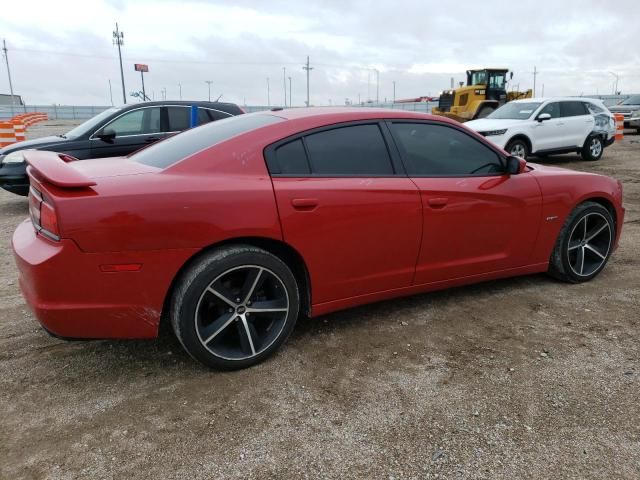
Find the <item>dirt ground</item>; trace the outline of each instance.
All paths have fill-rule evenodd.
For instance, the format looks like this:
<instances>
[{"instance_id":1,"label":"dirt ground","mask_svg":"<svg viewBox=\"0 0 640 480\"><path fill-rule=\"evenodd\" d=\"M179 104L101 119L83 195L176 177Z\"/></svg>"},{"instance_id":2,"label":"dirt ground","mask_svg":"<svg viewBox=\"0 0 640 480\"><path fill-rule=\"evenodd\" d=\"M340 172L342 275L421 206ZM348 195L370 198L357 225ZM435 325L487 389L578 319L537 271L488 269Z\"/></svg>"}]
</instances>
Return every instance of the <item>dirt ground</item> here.
<instances>
[{"instance_id":1,"label":"dirt ground","mask_svg":"<svg viewBox=\"0 0 640 480\"><path fill-rule=\"evenodd\" d=\"M65 342L46 335L25 305L18 288L9 242L15 226L27 215L27 200L0 191L0 479L73 479L352 478L415 479L640 478L640 261L640 135L630 135L606 151L602 161L583 163L574 155L548 159L547 163L612 175L624 183L627 214L620 247L600 277L584 285L565 285L542 275L493 282L381 303L299 323L291 339L277 355L257 367L234 373L210 372L189 358L170 334L155 341L113 341ZM74 272L61 272L60 282Z\"/></svg>"}]
</instances>

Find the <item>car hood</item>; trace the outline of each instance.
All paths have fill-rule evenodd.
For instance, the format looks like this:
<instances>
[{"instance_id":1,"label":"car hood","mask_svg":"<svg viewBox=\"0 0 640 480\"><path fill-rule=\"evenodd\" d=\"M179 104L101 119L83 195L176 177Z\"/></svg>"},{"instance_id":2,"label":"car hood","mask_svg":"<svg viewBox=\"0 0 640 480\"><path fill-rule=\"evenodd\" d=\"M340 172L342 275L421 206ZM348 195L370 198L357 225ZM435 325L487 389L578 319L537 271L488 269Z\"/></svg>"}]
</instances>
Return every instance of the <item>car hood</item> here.
<instances>
[{"instance_id":1,"label":"car hood","mask_svg":"<svg viewBox=\"0 0 640 480\"><path fill-rule=\"evenodd\" d=\"M526 120L504 119L485 119L487 118L470 121L465 123L465 125L475 131L479 132L483 132L487 131L504 129L523 124Z\"/></svg>"},{"instance_id":2,"label":"car hood","mask_svg":"<svg viewBox=\"0 0 640 480\"><path fill-rule=\"evenodd\" d=\"M617 106L613 106L609 107L609 110L614 113L617 112L622 112L635 111L640 110L640 105L615 105Z\"/></svg>"},{"instance_id":3,"label":"car hood","mask_svg":"<svg viewBox=\"0 0 640 480\"><path fill-rule=\"evenodd\" d=\"M0 154L5 155L12 152L25 149L44 149L47 147L67 143L71 140L57 136L48 136L35 139L23 141L10 145L0 149Z\"/></svg>"}]
</instances>

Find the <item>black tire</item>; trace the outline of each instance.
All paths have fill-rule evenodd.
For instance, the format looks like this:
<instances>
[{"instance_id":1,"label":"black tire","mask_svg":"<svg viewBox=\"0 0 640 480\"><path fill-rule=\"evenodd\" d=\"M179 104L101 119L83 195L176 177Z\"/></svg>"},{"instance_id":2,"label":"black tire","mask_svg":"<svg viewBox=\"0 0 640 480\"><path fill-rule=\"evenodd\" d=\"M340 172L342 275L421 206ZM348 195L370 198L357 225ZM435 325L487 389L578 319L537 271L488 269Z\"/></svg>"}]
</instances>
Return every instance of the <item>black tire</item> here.
<instances>
[{"instance_id":1,"label":"black tire","mask_svg":"<svg viewBox=\"0 0 640 480\"><path fill-rule=\"evenodd\" d=\"M229 370L245 368L263 361L277 350L286 340L294 328L300 308L300 298L298 285L289 267L277 257L262 249L247 245L234 245L220 248L204 254L181 274L171 295L169 314L171 323L176 336L186 351L194 358L210 368ZM204 336L211 339L206 343Z\"/></svg>"},{"instance_id":2,"label":"black tire","mask_svg":"<svg viewBox=\"0 0 640 480\"><path fill-rule=\"evenodd\" d=\"M506 145L505 150L511 155L519 156L526 159L530 152L529 147L527 143L524 139L517 138L508 142L507 147Z\"/></svg>"},{"instance_id":3,"label":"black tire","mask_svg":"<svg viewBox=\"0 0 640 480\"><path fill-rule=\"evenodd\" d=\"M591 280L600 273L605 266L611 254L616 232L614 219L608 209L595 202L587 201L577 206L567 218L560 232L550 259L548 273L559 280L571 283L579 283ZM586 247L579 241L579 237L588 238L606 223L606 227L594 238L588 241ZM580 253L582 257L582 270L579 266L580 261ZM597 250L599 254L595 254L593 249ZM586 229L586 237L582 232ZM609 233L607 237L607 227ZM584 268L586 264L589 268Z\"/></svg>"},{"instance_id":4,"label":"black tire","mask_svg":"<svg viewBox=\"0 0 640 480\"><path fill-rule=\"evenodd\" d=\"M486 106L482 107L481 107L474 118L475 119L485 118L495 110L494 108Z\"/></svg>"},{"instance_id":5,"label":"black tire","mask_svg":"<svg viewBox=\"0 0 640 480\"><path fill-rule=\"evenodd\" d=\"M604 151L604 144L602 138L598 135L590 135L586 140L581 151L581 156L583 160L588 161L595 161L599 160L602 156Z\"/></svg>"}]
</instances>

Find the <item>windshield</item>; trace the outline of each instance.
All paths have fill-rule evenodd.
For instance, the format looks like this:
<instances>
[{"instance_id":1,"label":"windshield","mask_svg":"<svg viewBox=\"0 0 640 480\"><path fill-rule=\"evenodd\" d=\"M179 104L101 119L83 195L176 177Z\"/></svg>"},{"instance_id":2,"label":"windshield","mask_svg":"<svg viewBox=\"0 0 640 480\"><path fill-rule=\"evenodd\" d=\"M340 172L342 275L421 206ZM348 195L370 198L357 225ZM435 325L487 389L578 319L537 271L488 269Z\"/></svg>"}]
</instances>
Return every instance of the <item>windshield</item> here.
<instances>
[{"instance_id":1,"label":"windshield","mask_svg":"<svg viewBox=\"0 0 640 480\"><path fill-rule=\"evenodd\" d=\"M81 136L93 130L97 126L102 123L104 119L119 111L123 107L112 107L91 118L78 126L67 132L63 137L66 138L76 138Z\"/></svg>"},{"instance_id":2,"label":"windshield","mask_svg":"<svg viewBox=\"0 0 640 480\"><path fill-rule=\"evenodd\" d=\"M630 97L621 103L624 105L640 105L640 95L635 95Z\"/></svg>"},{"instance_id":3,"label":"windshield","mask_svg":"<svg viewBox=\"0 0 640 480\"><path fill-rule=\"evenodd\" d=\"M236 116L212 122L175 135L141 150L131 155L131 159L140 163L159 168L165 168L202 150L246 132L284 120L283 118L269 114L261 113L255 113Z\"/></svg>"},{"instance_id":4,"label":"windshield","mask_svg":"<svg viewBox=\"0 0 640 480\"><path fill-rule=\"evenodd\" d=\"M541 102L510 102L497 109L485 118L496 119L513 119L524 120L530 118L533 113L541 104Z\"/></svg>"},{"instance_id":5,"label":"windshield","mask_svg":"<svg viewBox=\"0 0 640 480\"><path fill-rule=\"evenodd\" d=\"M476 71L471 73L471 81L470 85L477 85L486 84L487 80L486 78L487 72L484 70L480 71Z\"/></svg>"}]
</instances>

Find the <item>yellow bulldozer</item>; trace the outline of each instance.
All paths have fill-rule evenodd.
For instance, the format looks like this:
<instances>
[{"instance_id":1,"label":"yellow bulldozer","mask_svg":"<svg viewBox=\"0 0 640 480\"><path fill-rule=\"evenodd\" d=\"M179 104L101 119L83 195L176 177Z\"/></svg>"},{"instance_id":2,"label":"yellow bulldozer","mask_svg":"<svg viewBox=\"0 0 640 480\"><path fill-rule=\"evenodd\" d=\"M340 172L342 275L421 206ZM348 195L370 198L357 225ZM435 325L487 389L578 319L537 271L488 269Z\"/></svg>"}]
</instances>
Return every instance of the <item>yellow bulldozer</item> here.
<instances>
[{"instance_id":1,"label":"yellow bulldozer","mask_svg":"<svg viewBox=\"0 0 640 480\"><path fill-rule=\"evenodd\" d=\"M466 85L456 89L443 91L440 95L438 105L432 109L432 114L444 116L462 122L485 117L504 104L512 100L532 97L532 89L522 92L506 90L508 69L496 69L486 68L479 70L468 70ZM511 72L509 79L513 79L513 72Z\"/></svg>"}]
</instances>

